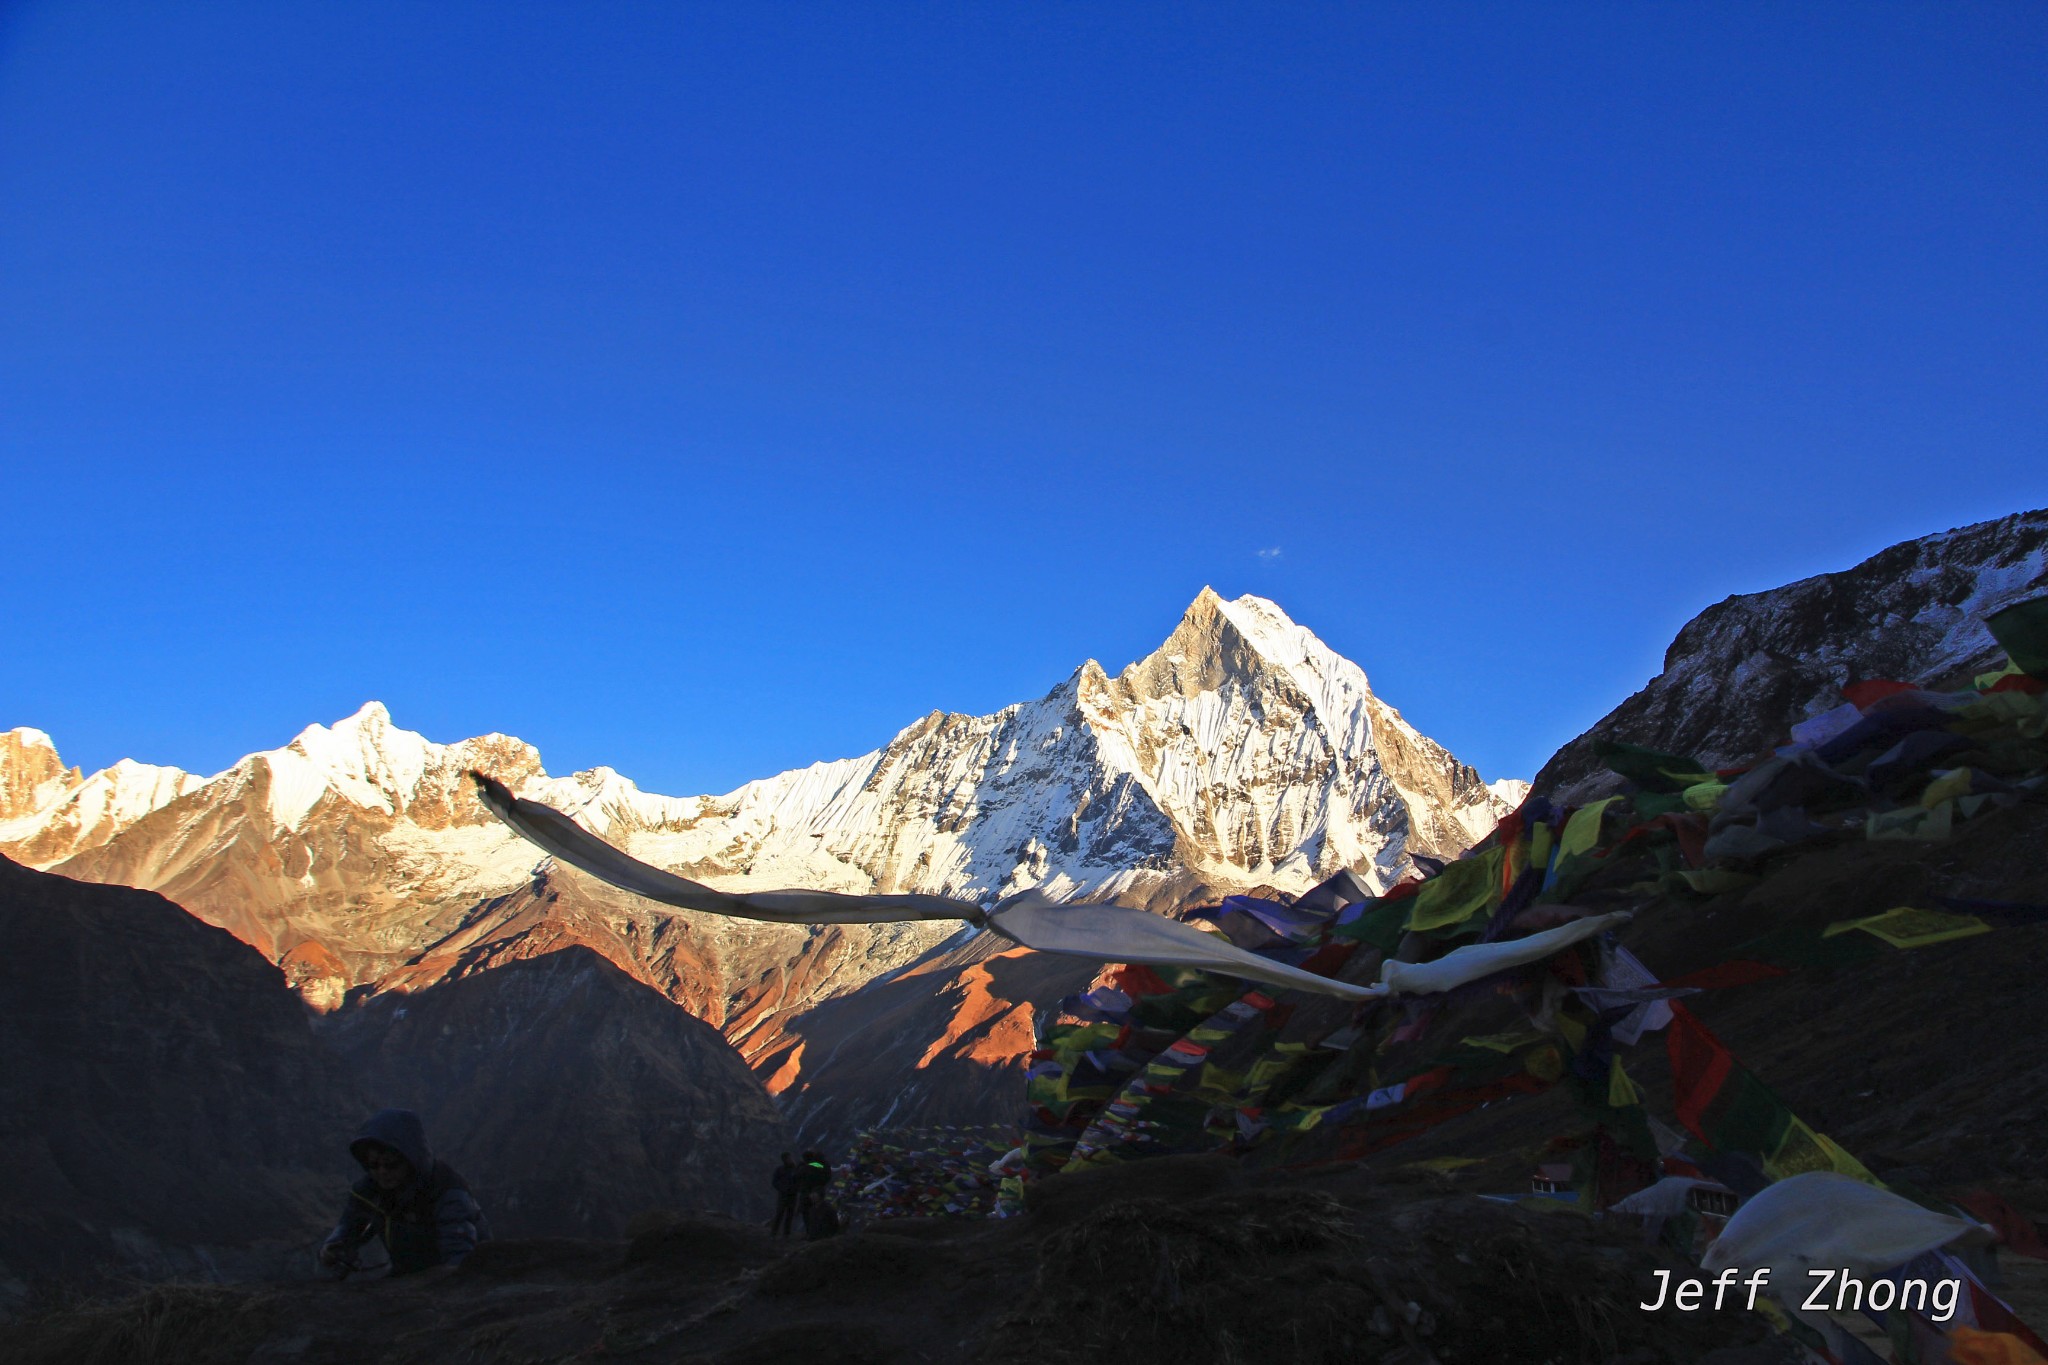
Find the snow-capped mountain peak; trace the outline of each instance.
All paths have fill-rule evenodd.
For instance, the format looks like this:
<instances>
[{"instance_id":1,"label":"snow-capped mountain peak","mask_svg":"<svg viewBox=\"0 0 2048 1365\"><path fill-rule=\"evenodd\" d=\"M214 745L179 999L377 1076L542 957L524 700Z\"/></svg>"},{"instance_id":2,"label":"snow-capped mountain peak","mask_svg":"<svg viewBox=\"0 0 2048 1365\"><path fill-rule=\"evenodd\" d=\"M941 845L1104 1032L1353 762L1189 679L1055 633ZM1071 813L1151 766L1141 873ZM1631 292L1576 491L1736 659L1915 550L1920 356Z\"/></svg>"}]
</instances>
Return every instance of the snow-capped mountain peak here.
<instances>
[{"instance_id":1,"label":"snow-capped mountain peak","mask_svg":"<svg viewBox=\"0 0 2048 1365\"><path fill-rule=\"evenodd\" d=\"M374 700L334 724L316 724L210 778L126 763L84 780L65 776L48 741L17 731L0 757L0 774L33 810L0 827L0 852L68 875L157 888L282 962L310 999L332 1005L352 986L394 972L409 984L461 969L505 915L541 944L559 886L540 855L487 815L465 773L487 770L524 796L550 803L640 858L722 888L936 893L989 901L1033 887L1061 899L1116 899L1165 907L1265 884L1296 892L1345 867L1379 888L1405 873L1410 853L1456 854L1487 830L1504 807L1477 777L1371 694L1364 672L1262 598L1226 600L1205 588L1159 648L1112 675L1090 660L1040 698L977 717L934 711L912 722L878 751L766 777L723 795L668 797L646 792L610 766L550 777L530 744L498 733L443 745L402 727ZM671 918L595 886L575 893L605 927L585 931L607 954L713 1018L788 1007L901 965L951 928L913 925L816 933L704 918L685 952Z\"/></svg>"},{"instance_id":2,"label":"snow-capped mountain peak","mask_svg":"<svg viewBox=\"0 0 2048 1365\"><path fill-rule=\"evenodd\" d=\"M272 800L281 817L300 807L309 807L321 787L339 790L358 805L396 811L415 793L428 772L434 748L421 734L395 727L384 703L372 700L330 728L316 723L301 731L282 751L273 751L273 770L279 775ZM302 773L281 754L290 754L304 760L310 771ZM284 825L296 824L296 819L280 818Z\"/></svg>"}]
</instances>

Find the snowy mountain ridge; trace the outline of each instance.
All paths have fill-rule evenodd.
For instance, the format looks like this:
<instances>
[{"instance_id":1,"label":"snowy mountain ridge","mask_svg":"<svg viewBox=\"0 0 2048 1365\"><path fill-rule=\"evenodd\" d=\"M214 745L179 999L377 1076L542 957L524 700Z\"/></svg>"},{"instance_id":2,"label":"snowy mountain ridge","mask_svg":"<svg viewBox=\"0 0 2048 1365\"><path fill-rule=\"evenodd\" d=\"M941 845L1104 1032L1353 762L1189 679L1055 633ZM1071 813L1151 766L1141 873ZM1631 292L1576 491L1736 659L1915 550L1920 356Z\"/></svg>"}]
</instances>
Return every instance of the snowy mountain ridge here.
<instances>
[{"instance_id":1,"label":"snowy mountain ridge","mask_svg":"<svg viewBox=\"0 0 2048 1365\"><path fill-rule=\"evenodd\" d=\"M713 1022L752 1021L895 969L945 936L941 925L823 933L660 912L552 865L482 810L465 775L476 767L565 812L638 857L725 889L811 888L853 892L921 891L989 901L1035 885L1062 899L1113 899L1162 907L1263 885L1297 892L1348 866L1377 888L1404 874L1410 853L1452 856L1483 835L1509 803L1372 694L1364 672L1262 598L1224 600L1205 588L1161 647L1112 676L1089 660L1044 696L980 717L931 712L872 753L780 773L721 795L670 797L644 791L610 767L553 778L531 744L499 733L442 745L396 725L380 702L204 777L126 760L87 778L63 767L49 736L23 728L0 738L0 853L48 871L159 890L298 972L330 1004L348 990L402 977L410 988L571 932Z\"/></svg>"}]
</instances>

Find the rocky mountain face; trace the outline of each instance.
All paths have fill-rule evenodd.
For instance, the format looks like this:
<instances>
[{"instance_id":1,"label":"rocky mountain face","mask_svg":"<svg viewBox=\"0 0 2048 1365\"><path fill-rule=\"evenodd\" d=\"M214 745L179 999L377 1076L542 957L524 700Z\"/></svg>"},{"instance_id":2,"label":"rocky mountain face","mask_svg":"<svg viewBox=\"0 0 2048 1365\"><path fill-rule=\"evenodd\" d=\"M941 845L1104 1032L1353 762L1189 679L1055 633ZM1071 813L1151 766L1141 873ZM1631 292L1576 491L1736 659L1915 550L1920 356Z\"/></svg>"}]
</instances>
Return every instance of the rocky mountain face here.
<instances>
[{"instance_id":1,"label":"rocky mountain face","mask_svg":"<svg viewBox=\"0 0 2048 1365\"><path fill-rule=\"evenodd\" d=\"M1454 855L1488 830L1510 802L1372 694L1364 673L1261 598L1225 601L1205 588L1161 648L1112 676L1091 660L1044 697L980 717L931 713L874 753L782 774L719 796L672 798L644 792L608 767L554 779L530 744L496 733L444 746L397 727L379 703L207 778L127 761L81 779L38 731L14 730L0 749L0 852L71 877L156 889L262 951L320 1009L396 990L412 992L575 945L587 948L713 1025L771 1076L803 1065L784 1028L806 1010L916 961L952 933L948 925L788 927L654 908L545 861L484 811L463 774L478 767L529 797L554 804L636 856L722 888L922 891L989 900L1037 885L1064 899L1110 899L1168 909L1259 885L1297 892L1346 867L1377 889L1403 874L1411 854Z\"/></svg>"},{"instance_id":2,"label":"rocky mountain face","mask_svg":"<svg viewBox=\"0 0 2048 1365\"><path fill-rule=\"evenodd\" d=\"M2048 510L2034 510L1897 544L1847 570L1819 575L1771 591L1729 597L1690 620L1667 650L1663 672L1554 756L1535 778L1535 791L1576 802L1601 794L1613 780L1593 753L1594 741L1608 738L1698 757L1711 766L1733 766L1780 742L1793 723L1840 704L1842 686L1868 678L1931 682L1984 668L2001 656L1981 619L2006 605L2048 591Z\"/></svg>"},{"instance_id":3,"label":"rocky mountain face","mask_svg":"<svg viewBox=\"0 0 2048 1365\"><path fill-rule=\"evenodd\" d=\"M56 804L84 781L79 768L64 768L47 733L24 727L0 735L0 823L33 815Z\"/></svg>"},{"instance_id":4,"label":"rocky mountain face","mask_svg":"<svg viewBox=\"0 0 2048 1365\"><path fill-rule=\"evenodd\" d=\"M1025 1111L1025 1080L1038 1020L1062 998L1086 989L1103 967L1085 959L1035 952L986 934L949 940L910 966L805 1011L787 1022L776 1046L756 1063L801 1144L832 1147L865 1129L1015 1123Z\"/></svg>"}]
</instances>

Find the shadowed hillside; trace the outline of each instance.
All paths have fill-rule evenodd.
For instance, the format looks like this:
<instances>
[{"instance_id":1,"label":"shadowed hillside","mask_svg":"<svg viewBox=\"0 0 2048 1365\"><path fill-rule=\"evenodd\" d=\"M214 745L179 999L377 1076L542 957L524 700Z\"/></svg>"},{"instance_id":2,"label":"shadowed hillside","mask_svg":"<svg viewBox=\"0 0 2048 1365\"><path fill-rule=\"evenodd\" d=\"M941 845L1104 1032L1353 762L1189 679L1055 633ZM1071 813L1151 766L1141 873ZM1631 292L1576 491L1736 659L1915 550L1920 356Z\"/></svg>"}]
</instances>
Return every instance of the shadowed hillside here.
<instances>
[{"instance_id":1,"label":"shadowed hillside","mask_svg":"<svg viewBox=\"0 0 2048 1365\"><path fill-rule=\"evenodd\" d=\"M257 1245L306 1247L331 1215L346 1158L337 1143L366 1113L365 1091L346 1066L315 1038L303 1006L260 953L151 892L81 883L0 860L0 1194L0 1287L86 1276L108 1261L147 1274L210 1274L216 1266L249 1274L276 1259Z\"/></svg>"},{"instance_id":2,"label":"shadowed hillside","mask_svg":"<svg viewBox=\"0 0 2048 1365\"><path fill-rule=\"evenodd\" d=\"M762 1214L766 1173L789 1142L780 1116L758 1081L718 1033L586 947L572 946L440 984L414 995L386 995L330 1018L329 1036L382 1102L416 1109L447 1145L501 1235L618 1235L632 1215L653 1207L680 1207L734 1214Z\"/></svg>"}]
</instances>

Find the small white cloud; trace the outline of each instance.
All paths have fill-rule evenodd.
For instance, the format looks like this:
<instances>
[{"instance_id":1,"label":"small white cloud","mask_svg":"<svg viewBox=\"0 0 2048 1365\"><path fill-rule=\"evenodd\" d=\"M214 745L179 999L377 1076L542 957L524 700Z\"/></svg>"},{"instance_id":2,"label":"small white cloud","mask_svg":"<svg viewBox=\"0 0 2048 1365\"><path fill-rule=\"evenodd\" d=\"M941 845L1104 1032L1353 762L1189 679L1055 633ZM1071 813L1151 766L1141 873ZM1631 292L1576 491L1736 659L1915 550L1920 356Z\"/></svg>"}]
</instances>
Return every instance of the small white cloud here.
<instances>
[{"instance_id":1,"label":"small white cloud","mask_svg":"<svg viewBox=\"0 0 2048 1365\"><path fill-rule=\"evenodd\" d=\"M1282 549L1278 546L1258 549L1255 553L1259 559L1271 561L1282 556Z\"/></svg>"}]
</instances>

